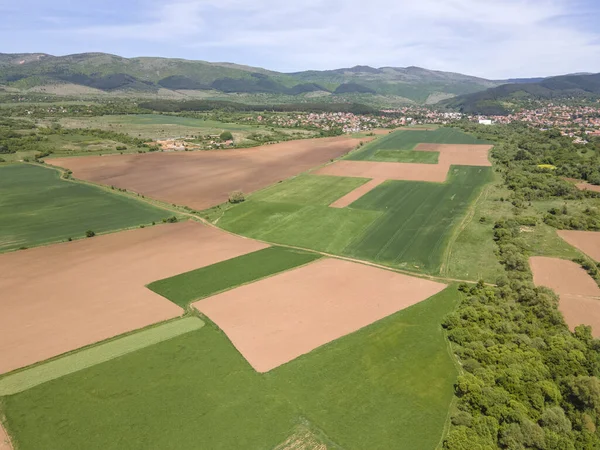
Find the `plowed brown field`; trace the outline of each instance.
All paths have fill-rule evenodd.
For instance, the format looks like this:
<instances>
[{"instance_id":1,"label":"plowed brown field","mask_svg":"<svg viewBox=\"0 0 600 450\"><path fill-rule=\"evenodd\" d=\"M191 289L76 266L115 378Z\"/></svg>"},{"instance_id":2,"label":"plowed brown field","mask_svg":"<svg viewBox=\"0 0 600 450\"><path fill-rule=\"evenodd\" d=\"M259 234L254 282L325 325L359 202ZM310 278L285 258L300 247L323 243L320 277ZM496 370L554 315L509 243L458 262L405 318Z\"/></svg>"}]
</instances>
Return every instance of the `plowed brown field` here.
<instances>
[{"instance_id":1,"label":"plowed brown field","mask_svg":"<svg viewBox=\"0 0 600 450\"><path fill-rule=\"evenodd\" d=\"M577 248L589 256L596 261L600 263L600 232L586 231L558 230L558 235L571 245Z\"/></svg>"},{"instance_id":2,"label":"plowed brown field","mask_svg":"<svg viewBox=\"0 0 600 450\"><path fill-rule=\"evenodd\" d=\"M567 323L571 329L583 324L592 326L592 334L596 337L600 337L600 289L594 280L577 264L571 261L546 257L531 257L530 263L534 278L534 283L539 286L545 286L551 288L560 296L559 309L562 313Z\"/></svg>"},{"instance_id":3,"label":"plowed brown field","mask_svg":"<svg viewBox=\"0 0 600 450\"><path fill-rule=\"evenodd\" d=\"M454 165L479 166L491 166L488 155L492 145L474 145L452 144L436 144L420 143L415 148L416 151L430 151L439 152L439 160L438 164L447 166Z\"/></svg>"},{"instance_id":4,"label":"plowed brown field","mask_svg":"<svg viewBox=\"0 0 600 450\"><path fill-rule=\"evenodd\" d=\"M248 193L258 190L346 154L368 138L357 139L344 136L329 138L292 141L248 149L166 153L157 153L48 159L47 163L72 170L75 177L86 180L127 189L165 202L188 206L200 210L225 202L232 191L239 190Z\"/></svg>"},{"instance_id":5,"label":"plowed brown field","mask_svg":"<svg viewBox=\"0 0 600 450\"><path fill-rule=\"evenodd\" d=\"M44 360L105 339L183 314L183 309L144 287L150 282L172 276L267 247L262 243L234 236L195 222L164 225L100 236L88 239L0 255L0 374Z\"/></svg>"},{"instance_id":6,"label":"plowed brown field","mask_svg":"<svg viewBox=\"0 0 600 450\"><path fill-rule=\"evenodd\" d=\"M192 304L200 311L205 314L223 330L241 353L258 372L266 372L316 348L426 299L443 290L446 285L356 263L334 259L324 259L303 267L225 292Z\"/></svg>"}]
</instances>

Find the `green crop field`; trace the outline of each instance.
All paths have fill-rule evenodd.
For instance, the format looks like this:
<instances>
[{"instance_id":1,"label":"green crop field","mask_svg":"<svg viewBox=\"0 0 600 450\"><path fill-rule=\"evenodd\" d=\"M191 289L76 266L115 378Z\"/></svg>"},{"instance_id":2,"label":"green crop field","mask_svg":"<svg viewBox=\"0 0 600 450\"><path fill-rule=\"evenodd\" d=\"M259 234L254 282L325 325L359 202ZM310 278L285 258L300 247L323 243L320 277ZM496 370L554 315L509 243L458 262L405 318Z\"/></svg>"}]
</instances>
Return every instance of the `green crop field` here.
<instances>
[{"instance_id":1,"label":"green crop field","mask_svg":"<svg viewBox=\"0 0 600 450\"><path fill-rule=\"evenodd\" d=\"M331 208L326 206L348 193L368 180L363 179L308 175L304 175L284 182L253 195L245 202L229 209L219 221L218 225L232 232L267 241L339 254L376 219L382 214L377 211L361 211ZM314 195L315 203L310 200Z\"/></svg>"},{"instance_id":2,"label":"green crop field","mask_svg":"<svg viewBox=\"0 0 600 450\"><path fill-rule=\"evenodd\" d=\"M204 326L204 322L196 317L187 317L168 322L96 345L41 364L12 373L0 378L0 396L11 395L50 381L116 358L201 328Z\"/></svg>"},{"instance_id":3,"label":"green crop field","mask_svg":"<svg viewBox=\"0 0 600 450\"><path fill-rule=\"evenodd\" d=\"M431 164L438 164L439 156L439 152L402 150L377 150L372 159L374 161L391 162Z\"/></svg>"},{"instance_id":4,"label":"green crop field","mask_svg":"<svg viewBox=\"0 0 600 450\"><path fill-rule=\"evenodd\" d=\"M57 170L29 165L10 165L0 167L0 252L12 249L85 236L87 229L97 233L110 231L147 224L173 214L124 196L111 193L93 186L61 180Z\"/></svg>"},{"instance_id":5,"label":"green crop field","mask_svg":"<svg viewBox=\"0 0 600 450\"><path fill-rule=\"evenodd\" d=\"M363 147L347 156L346 159L355 160L379 160L377 155L379 151L385 150L389 151L406 150L412 150L420 143L459 144L489 144L488 141L481 140L471 135L454 128L439 128L434 130L427 130L409 131L401 130L381 137Z\"/></svg>"},{"instance_id":6,"label":"green crop field","mask_svg":"<svg viewBox=\"0 0 600 450\"><path fill-rule=\"evenodd\" d=\"M434 273L439 271L444 253L453 230L463 217L470 204L476 197L483 185L491 180L491 167L452 166L447 183L410 182L406 181L388 181L350 205L351 209L357 209L381 211L383 215L378 219L343 252L348 255L387 264Z\"/></svg>"},{"instance_id":7,"label":"green crop field","mask_svg":"<svg viewBox=\"0 0 600 450\"><path fill-rule=\"evenodd\" d=\"M457 288L452 287L427 300L320 348L266 374L256 373L231 344L223 333L212 325L123 356L2 399L7 427L19 450L110 449L259 449L273 448L298 431L298 426L307 424L326 442L333 442L347 449L394 447L419 450L432 449L440 442L457 372L440 324L444 316L454 309L458 297Z\"/></svg>"},{"instance_id":8,"label":"green crop field","mask_svg":"<svg viewBox=\"0 0 600 450\"><path fill-rule=\"evenodd\" d=\"M315 261L320 255L296 250L278 247L272 247L248 254L169 278L151 283L148 288L184 308L193 301L201 299L217 293L226 290Z\"/></svg>"},{"instance_id":9,"label":"green crop field","mask_svg":"<svg viewBox=\"0 0 600 450\"><path fill-rule=\"evenodd\" d=\"M453 166L447 182L441 183L398 181L389 181L378 187L346 208L338 209L323 206L349 192L350 184L344 189L328 191L327 184L342 183L335 177L319 177L322 189L319 193L317 205L306 205L310 198L303 186L314 186L313 176L304 176L271 188L228 210L220 220L219 225L232 232L269 241L350 256L393 266L433 273L438 272L451 235L484 184L491 180L491 168L460 166Z\"/></svg>"}]
</instances>

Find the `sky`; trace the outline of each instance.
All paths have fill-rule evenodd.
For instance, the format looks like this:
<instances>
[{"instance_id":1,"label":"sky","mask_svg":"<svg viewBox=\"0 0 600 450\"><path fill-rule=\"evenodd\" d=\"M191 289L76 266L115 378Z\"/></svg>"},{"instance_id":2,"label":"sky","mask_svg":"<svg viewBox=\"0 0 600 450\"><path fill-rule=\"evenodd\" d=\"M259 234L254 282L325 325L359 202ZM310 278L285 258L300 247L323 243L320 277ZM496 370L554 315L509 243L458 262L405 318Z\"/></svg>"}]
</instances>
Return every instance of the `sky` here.
<instances>
[{"instance_id":1,"label":"sky","mask_svg":"<svg viewBox=\"0 0 600 450\"><path fill-rule=\"evenodd\" d=\"M462 73L493 79L545 76L584 72L600 72L600 0L218 0L107 0L91 2L76 0L0 0L0 53L47 53L55 55L89 52L105 52L127 57L156 56L238 63L286 72L331 69L359 65L404 67L411 66Z\"/></svg>"}]
</instances>

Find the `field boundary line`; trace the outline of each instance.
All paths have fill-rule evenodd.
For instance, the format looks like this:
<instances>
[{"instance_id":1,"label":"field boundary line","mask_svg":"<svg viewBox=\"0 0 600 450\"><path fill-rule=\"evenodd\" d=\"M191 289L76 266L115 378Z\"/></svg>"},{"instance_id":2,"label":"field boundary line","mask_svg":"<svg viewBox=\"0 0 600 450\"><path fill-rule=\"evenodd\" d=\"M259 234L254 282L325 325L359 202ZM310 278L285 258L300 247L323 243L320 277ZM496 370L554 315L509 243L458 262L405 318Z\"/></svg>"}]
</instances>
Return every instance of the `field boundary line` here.
<instances>
[{"instance_id":1,"label":"field boundary line","mask_svg":"<svg viewBox=\"0 0 600 450\"><path fill-rule=\"evenodd\" d=\"M69 181L92 185L112 192L116 194L126 196L151 205L157 205L162 209L199 222L228 234L244 239L260 242L273 246L277 246L304 251L311 253L316 253L326 257L335 258L363 264L420 278L447 283L461 282L472 283L476 283L476 280L460 279L438 276L391 267L364 260L332 254L312 249L269 241L262 239L252 238L234 233L218 226L200 215L200 211L194 212L187 210L180 206L173 206L151 198L138 196L138 194L128 190L124 192L121 191L117 192L104 185L74 178ZM55 169L66 174L66 169L57 166L47 167L51 170ZM485 285L494 286L494 284L485 283ZM309 174L312 170L302 173Z\"/></svg>"},{"instance_id":2,"label":"field boundary line","mask_svg":"<svg viewBox=\"0 0 600 450\"><path fill-rule=\"evenodd\" d=\"M93 345L36 365L9 374L0 378L0 396L16 394L39 385L111 360L202 328L206 324L198 317L188 316L160 324L103 342L98 343Z\"/></svg>"}]
</instances>

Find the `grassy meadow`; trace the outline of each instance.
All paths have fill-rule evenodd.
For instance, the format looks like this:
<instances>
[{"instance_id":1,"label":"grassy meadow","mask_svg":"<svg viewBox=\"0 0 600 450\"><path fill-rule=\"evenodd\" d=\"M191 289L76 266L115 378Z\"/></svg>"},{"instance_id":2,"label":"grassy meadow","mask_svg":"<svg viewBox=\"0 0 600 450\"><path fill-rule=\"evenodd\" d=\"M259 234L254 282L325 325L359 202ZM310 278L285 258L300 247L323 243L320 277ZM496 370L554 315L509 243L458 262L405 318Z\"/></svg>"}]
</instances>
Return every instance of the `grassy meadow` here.
<instances>
[{"instance_id":1,"label":"grassy meadow","mask_svg":"<svg viewBox=\"0 0 600 450\"><path fill-rule=\"evenodd\" d=\"M60 120L60 124L66 128L90 128L129 134L133 137L151 140L155 139L174 138L201 135L217 135L225 131L230 131L238 143L251 143L251 135L255 133L272 134L271 127L219 122L218 121L159 114L139 114L137 115L119 115L101 116L86 118L68 118ZM304 130L296 130L275 128L276 132L291 136L297 133L299 138L312 136L316 133Z\"/></svg>"},{"instance_id":2,"label":"grassy meadow","mask_svg":"<svg viewBox=\"0 0 600 450\"><path fill-rule=\"evenodd\" d=\"M457 373L440 324L443 317L455 307L459 295L455 287L451 287L432 298L324 346L266 374L256 373L218 328L211 324L202 328L1 399L8 429L20 450L63 450L69 448L104 449L264 449L273 448L298 431L298 426L307 426L325 442L335 443L347 449L388 448L391 441L398 448L430 450L440 443Z\"/></svg>"},{"instance_id":3,"label":"grassy meadow","mask_svg":"<svg viewBox=\"0 0 600 450\"><path fill-rule=\"evenodd\" d=\"M31 165L18 164L0 167L0 252L20 248L85 236L87 229L99 233L150 224L153 220L157 222L173 214L127 197L111 193L93 186L61 180L57 170Z\"/></svg>"},{"instance_id":4,"label":"grassy meadow","mask_svg":"<svg viewBox=\"0 0 600 450\"><path fill-rule=\"evenodd\" d=\"M185 308L192 302L244 284L252 282L312 262L321 257L317 254L279 247L270 247L265 249L228 260L169 278L151 283L148 288L160 295Z\"/></svg>"}]
</instances>

